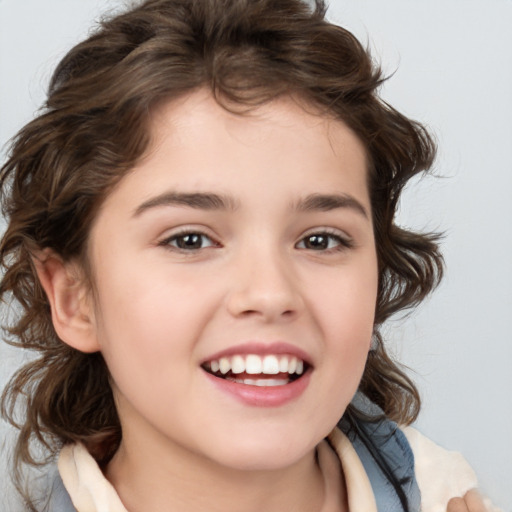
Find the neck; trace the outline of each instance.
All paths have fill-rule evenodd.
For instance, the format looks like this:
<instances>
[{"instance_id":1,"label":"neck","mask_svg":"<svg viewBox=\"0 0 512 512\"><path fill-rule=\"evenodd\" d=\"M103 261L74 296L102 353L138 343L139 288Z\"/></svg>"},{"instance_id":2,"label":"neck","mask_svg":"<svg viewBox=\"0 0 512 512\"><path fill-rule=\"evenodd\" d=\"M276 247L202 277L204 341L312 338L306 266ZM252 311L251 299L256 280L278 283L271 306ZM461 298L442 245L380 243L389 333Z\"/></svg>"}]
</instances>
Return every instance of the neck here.
<instances>
[{"instance_id":1,"label":"neck","mask_svg":"<svg viewBox=\"0 0 512 512\"><path fill-rule=\"evenodd\" d=\"M163 451L161 445L152 447L150 443L145 443L143 450L135 450L125 436L121 446L107 468L106 475L116 489L128 512L141 512L149 510L153 512L224 512L228 511L259 512L263 510L270 512L287 510L297 512L317 512L321 509L324 498L324 484L322 474L313 451L292 465L285 468L259 471L228 468L194 454L186 453L178 447Z\"/></svg>"}]
</instances>

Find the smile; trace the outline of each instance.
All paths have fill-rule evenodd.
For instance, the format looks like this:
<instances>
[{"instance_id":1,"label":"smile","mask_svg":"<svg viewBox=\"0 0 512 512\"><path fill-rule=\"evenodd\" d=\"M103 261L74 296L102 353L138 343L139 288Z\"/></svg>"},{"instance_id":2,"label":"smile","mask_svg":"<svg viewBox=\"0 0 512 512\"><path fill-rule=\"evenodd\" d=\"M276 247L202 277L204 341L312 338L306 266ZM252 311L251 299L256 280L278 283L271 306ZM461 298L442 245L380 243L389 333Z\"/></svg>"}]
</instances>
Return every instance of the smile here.
<instances>
[{"instance_id":1,"label":"smile","mask_svg":"<svg viewBox=\"0 0 512 512\"><path fill-rule=\"evenodd\" d=\"M279 407L296 400L303 394L308 387L313 371L313 366L309 355L301 349L291 344L283 342L266 343L249 342L234 346L212 355L200 365L207 379L217 390L234 398L245 405L253 407Z\"/></svg>"},{"instance_id":2,"label":"smile","mask_svg":"<svg viewBox=\"0 0 512 512\"><path fill-rule=\"evenodd\" d=\"M241 384L263 387L274 386L282 386L290 383L299 378L307 368L307 364L301 359L295 356L281 354L260 356L255 354L248 354L246 355L234 355L230 357L223 357L206 362L202 366L207 372L217 377Z\"/></svg>"}]
</instances>

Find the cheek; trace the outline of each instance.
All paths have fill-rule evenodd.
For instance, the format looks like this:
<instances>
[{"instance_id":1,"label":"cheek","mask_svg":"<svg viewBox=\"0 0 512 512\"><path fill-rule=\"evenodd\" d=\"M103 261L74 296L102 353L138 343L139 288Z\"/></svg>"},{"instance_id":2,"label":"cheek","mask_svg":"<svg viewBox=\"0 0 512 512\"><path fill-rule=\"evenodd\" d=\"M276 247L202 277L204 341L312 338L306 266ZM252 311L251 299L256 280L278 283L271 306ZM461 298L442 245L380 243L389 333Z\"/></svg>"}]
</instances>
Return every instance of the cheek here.
<instances>
[{"instance_id":1,"label":"cheek","mask_svg":"<svg viewBox=\"0 0 512 512\"><path fill-rule=\"evenodd\" d=\"M326 353L324 370L328 373L329 391L332 395L334 401L338 401L341 413L355 392L363 372L370 346L374 325L377 290L377 267L374 258L370 255L367 262L358 266L338 270L324 280L323 293L317 288L316 298L312 301L325 344L324 348ZM340 394L339 389L345 389L345 393Z\"/></svg>"},{"instance_id":2,"label":"cheek","mask_svg":"<svg viewBox=\"0 0 512 512\"><path fill-rule=\"evenodd\" d=\"M368 257L367 261L349 268L342 268L325 275L322 283L317 280L316 285L315 302L318 313L324 320L324 324L328 326L332 336L337 332L349 335L355 340L368 339L371 335L374 323L378 281L377 266L374 257Z\"/></svg>"},{"instance_id":3,"label":"cheek","mask_svg":"<svg viewBox=\"0 0 512 512\"><path fill-rule=\"evenodd\" d=\"M166 266L145 265L137 271L137 267L130 265L130 273L120 265L114 266L110 263L102 268L109 268L110 272L97 277L101 283L97 308L99 312L97 326L97 335L101 350L113 375L132 372L147 381L153 381L158 373L169 372L172 366L173 376L185 371L197 363L193 358L194 350L202 331L214 312L216 302L215 291L204 286L182 271L170 272Z\"/></svg>"},{"instance_id":4,"label":"cheek","mask_svg":"<svg viewBox=\"0 0 512 512\"><path fill-rule=\"evenodd\" d=\"M163 287L155 288L151 297L138 287L134 287L134 298L111 293L103 295L102 316L98 331L101 351L111 375L116 391L117 402L122 399L121 407L124 416L133 407L148 417L159 416L153 411L161 411L164 415L164 402L174 403L187 398L189 393L186 377L193 365L192 352L196 337L193 321L187 322L187 312L177 301L177 306L172 305L172 299ZM182 327L189 324L188 331Z\"/></svg>"}]
</instances>

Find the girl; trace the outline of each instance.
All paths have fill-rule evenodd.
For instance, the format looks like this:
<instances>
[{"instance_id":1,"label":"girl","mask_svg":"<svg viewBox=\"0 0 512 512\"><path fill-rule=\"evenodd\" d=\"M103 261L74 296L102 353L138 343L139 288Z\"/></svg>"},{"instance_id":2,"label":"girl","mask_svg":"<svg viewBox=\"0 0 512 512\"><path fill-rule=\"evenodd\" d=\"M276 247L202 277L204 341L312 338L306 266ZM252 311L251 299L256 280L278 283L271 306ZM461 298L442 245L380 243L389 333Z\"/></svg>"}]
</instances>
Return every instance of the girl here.
<instances>
[{"instance_id":1,"label":"girl","mask_svg":"<svg viewBox=\"0 0 512 512\"><path fill-rule=\"evenodd\" d=\"M22 312L8 328L12 342L41 355L17 373L3 395L3 411L13 422L16 407L25 406L14 464L36 464L31 445L34 439L58 459L58 475L51 475L42 497L27 497L28 508L62 511L273 510L319 511L433 510L455 495L466 497L451 502L449 510L478 510L485 506L474 492L465 493L475 484L470 468L442 453L457 481L447 491L427 482L420 473L429 444L414 431L396 427L412 423L419 411L419 396L412 382L387 355L379 328L393 313L416 305L435 288L443 270L436 237L400 229L392 222L401 190L411 177L429 168L435 155L431 138L422 126L404 117L379 99L375 92L383 79L352 34L325 21L323 3L317 2L313 10L299 0L221 1L150 0L111 20L64 58L53 76L45 112L19 132L1 176L4 209L9 223L0 250L5 273L0 291L20 303Z\"/></svg>"}]
</instances>

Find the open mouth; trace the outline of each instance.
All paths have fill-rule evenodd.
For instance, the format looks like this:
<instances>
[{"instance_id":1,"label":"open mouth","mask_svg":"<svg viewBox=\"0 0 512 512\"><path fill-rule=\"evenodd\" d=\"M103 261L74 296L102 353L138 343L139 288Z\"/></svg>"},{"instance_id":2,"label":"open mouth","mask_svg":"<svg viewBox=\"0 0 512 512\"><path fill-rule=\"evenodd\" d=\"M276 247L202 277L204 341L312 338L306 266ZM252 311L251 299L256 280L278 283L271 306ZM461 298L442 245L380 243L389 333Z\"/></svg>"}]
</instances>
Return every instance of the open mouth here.
<instances>
[{"instance_id":1,"label":"open mouth","mask_svg":"<svg viewBox=\"0 0 512 512\"><path fill-rule=\"evenodd\" d=\"M213 360L205 362L202 367L205 371L219 378L233 382L250 386L267 387L283 386L291 383L299 379L308 371L309 367L308 363L295 356L281 354L260 356L255 354L250 354L246 355L236 355Z\"/></svg>"}]
</instances>

